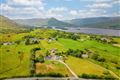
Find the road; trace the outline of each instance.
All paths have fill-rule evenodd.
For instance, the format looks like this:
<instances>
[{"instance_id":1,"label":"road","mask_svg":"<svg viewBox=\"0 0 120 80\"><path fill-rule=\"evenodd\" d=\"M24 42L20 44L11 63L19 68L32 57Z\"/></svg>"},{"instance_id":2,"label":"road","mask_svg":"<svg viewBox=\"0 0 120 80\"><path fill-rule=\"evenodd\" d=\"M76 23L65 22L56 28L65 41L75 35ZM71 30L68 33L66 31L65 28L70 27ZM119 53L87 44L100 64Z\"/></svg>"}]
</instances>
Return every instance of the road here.
<instances>
[{"instance_id":1,"label":"road","mask_svg":"<svg viewBox=\"0 0 120 80\"><path fill-rule=\"evenodd\" d=\"M67 64L60 60L58 60L59 62L65 65L75 78L78 79L79 78L71 69Z\"/></svg>"}]
</instances>

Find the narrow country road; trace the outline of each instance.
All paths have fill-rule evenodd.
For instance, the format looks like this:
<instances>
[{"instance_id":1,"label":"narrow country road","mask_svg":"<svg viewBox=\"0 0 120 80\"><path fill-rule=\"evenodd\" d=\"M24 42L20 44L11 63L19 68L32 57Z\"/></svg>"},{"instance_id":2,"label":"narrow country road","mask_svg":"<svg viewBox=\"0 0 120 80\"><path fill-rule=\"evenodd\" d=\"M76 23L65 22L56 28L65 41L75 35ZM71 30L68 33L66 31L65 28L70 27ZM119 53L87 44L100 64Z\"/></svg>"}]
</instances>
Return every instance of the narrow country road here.
<instances>
[{"instance_id":1,"label":"narrow country road","mask_svg":"<svg viewBox=\"0 0 120 80\"><path fill-rule=\"evenodd\" d=\"M67 64L60 60L58 60L59 62L65 65L72 74L74 77L78 79L79 78L70 68Z\"/></svg>"}]
</instances>

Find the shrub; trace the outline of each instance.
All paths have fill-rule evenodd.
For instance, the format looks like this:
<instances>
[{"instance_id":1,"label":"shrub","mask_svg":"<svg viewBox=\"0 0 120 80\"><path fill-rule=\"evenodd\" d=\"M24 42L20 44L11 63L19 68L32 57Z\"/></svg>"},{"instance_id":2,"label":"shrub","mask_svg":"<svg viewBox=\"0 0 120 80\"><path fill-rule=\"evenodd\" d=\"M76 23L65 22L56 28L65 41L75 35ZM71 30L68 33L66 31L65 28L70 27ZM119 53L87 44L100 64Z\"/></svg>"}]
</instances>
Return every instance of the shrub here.
<instances>
[{"instance_id":1,"label":"shrub","mask_svg":"<svg viewBox=\"0 0 120 80\"><path fill-rule=\"evenodd\" d=\"M36 58L35 62L39 62L43 63L44 61L44 56L40 56Z\"/></svg>"},{"instance_id":2,"label":"shrub","mask_svg":"<svg viewBox=\"0 0 120 80\"><path fill-rule=\"evenodd\" d=\"M37 47L35 48L31 51L35 51L34 52L38 50L41 50L41 48Z\"/></svg>"},{"instance_id":3,"label":"shrub","mask_svg":"<svg viewBox=\"0 0 120 80\"><path fill-rule=\"evenodd\" d=\"M22 41L17 40L19 41L15 41L15 43L19 45L21 42Z\"/></svg>"},{"instance_id":4,"label":"shrub","mask_svg":"<svg viewBox=\"0 0 120 80\"><path fill-rule=\"evenodd\" d=\"M63 77L65 76L60 73L56 73L52 72L53 73L41 74L42 73L36 74L36 77Z\"/></svg>"},{"instance_id":5,"label":"shrub","mask_svg":"<svg viewBox=\"0 0 120 80\"><path fill-rule=\"evenodd\" d=\"M6 50L6 52L10 52L10 50Z\"/></svg>"},{"instance_id":6,"label":"shrub","mask_svg":"<svg viewBox=\"0 0 120 80\"><path fill-rule=\"evenodd\" d=\"M92 59L96 60L100 62L105 62L105 58L102 57L98 54L93 54L92 57Z\"/></svg>"},{"instance_id":7,"label":"shrub","mask_svg":"<svg viewBox=\"0 0 120 80\"><path fill-rule=\"evenodd\" d=\"M46 56L50 55L50 52L47 50L45 54L46 54Z\"/></svg>"},{"instance_id":8,"label":"shrub","mask_svg":"<svg viewBox=\"0 0 120 80\"><path fill-rule=\"evenodd\" d=\"M51 73L47 74L47 76L54 77L65 77L60 73Z\"/></svg>"},{"instance_id":9,"label":"shrub","mask_svg":"<svg viewBox=\"0 0 120 80\"><path fill-rule=\"evenodd\" d=\"M115 64L119 64L118 63L116 59L111 59L111 62Z\"/></svg>"},{"instance_id":10,"label":"shrub","mask_svg":"<svg viewBox=\"0 0 120 80\"><path fill-rule=\"evenodd\" d=\"M120 66L118 65L117 64L116 69L120 69Z\"/></svg>"},{"instance_id":11,"label":"shrub","mask_svg":"<svg viewBox=\"0 0 120 80\"><path fill-rule=\"evenodd\" d=\"M110 72L108 71L103 72L104 76L101 77L104 79L112 80L117 79L115 77L111 76Z\"/></svg>"},{"instance_id":12,"label":"shrub","mask_svg":"<svg viewBox=\"0 0 120 80\"><path fill-rule=\"evenodd\" d=\"M28 38L27 40L26 38L25 45L30 45L30 39Z\"/></svg>"},{"instance_id":13,"label":"shrub","mask_svg":"<svg viewBox=\"0 0 120 80\"><path fill-rule=\"evenodd\" d=\"M92 59L97 60L99 56L99 54L93 54L92 57Z\"/></svg>"},{"instance_id":14,"label":"shrub","mask_svg":"<svg viewBox=\"0 0 120 80\"><path fill-rule=\"evenodd\" d=\"M105 62L105 58L99 56L97 60L101 62Z\"/></svg>"},{"instance_id":15,"label":"shrub","mask_svg":"<svg viewBox=\"0 0 120 80\"><path fill-rule=\"evenodd\" d=\"M101 77L94 74L86 74L84 73L80 76L78 77L89 79L101 79Z\"/></svg>"},{"instance_id":16,"label":"shrub","mask_svg":"<svg viewBox=\"0 0 120 80\"><path fill-rule=\"evenodd\" d=\"M86 74L84 73L80 76L78 77L89 79L100 79L111 80L115 80L116 78L112 76L111 75L109 72L105 72L104 75L100 76L93 74Z\"/></svg>"}]
</instances>

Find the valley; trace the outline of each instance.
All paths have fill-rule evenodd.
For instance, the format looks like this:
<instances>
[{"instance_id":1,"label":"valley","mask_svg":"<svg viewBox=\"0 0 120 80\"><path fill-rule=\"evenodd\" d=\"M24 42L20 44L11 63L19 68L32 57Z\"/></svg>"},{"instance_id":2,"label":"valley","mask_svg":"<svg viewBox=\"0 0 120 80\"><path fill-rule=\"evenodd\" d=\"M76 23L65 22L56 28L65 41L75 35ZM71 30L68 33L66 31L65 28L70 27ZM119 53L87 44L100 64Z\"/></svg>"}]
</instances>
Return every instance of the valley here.
<instances>
[{"instance_id":1,"label":"valley","mask_svg":"<svg viewBox=\"0 0 120 80\"><path fill-rule=\"evenodd\" d=\"M120 80L120 9L120 0L0 0L0 58L0 80Z\"/></svg>"},{"instance_id":2,"label":"valley","mask_svg":"<svg viewBox=\"0 0 120 80\"><path fill-rule=\"evenodd\" d=\"M12 20L9 19L5 17L2 17L1 24L0 28L2 29L0 32L0 79L27 78L33 78L37 77L42 78L58 78L63 79L61 78L70 79L109 79L113 80L120 79L120 58L119 60L120 54L120 41L119 32L117 35L117 29L114 34L116 35L109 35L100 34L100 35L88 33L87 34L81 31L81 28L71 28L73 27L68 28L68 30L64 27L67 23L56 21L57 20L52 18L52 21L50 18L50 24L54 24L54 20L56 22L55 25L59 24L63 26L61 30L57 28L51 29L53 28L47 27L34 27L18 24ZM91 30L96 31L92 27ZM104 31L103 32L100 31L102 34ZM113 34L114 30L112 33Z\"/></svg>"}]
</instances>

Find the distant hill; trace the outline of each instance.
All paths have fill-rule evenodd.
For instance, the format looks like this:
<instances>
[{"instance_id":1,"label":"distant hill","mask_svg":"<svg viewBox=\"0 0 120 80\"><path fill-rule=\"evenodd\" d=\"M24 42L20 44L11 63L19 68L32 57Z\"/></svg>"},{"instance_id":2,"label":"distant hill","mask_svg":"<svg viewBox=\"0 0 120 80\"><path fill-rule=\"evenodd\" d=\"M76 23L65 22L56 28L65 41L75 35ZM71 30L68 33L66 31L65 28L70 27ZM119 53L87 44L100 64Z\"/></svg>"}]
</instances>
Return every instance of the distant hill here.
<instances>
[{"instance_id":1,"label":"distant hill","mask_svg":"<svg viewBox=\"0 0 120 80\"><path fill-rule=\"evenodd\" d=\"M28 29L24 28L27 26L20 25L15 22L12 20L4 16L0 15L0 33L9 33L13 32L17 33L26 31Z\"/></svg>"},{"instance_id":2,"label":"distant hill","mask_svg":"<svg viewBox=\"0 0 120 80\"><path fill-rule=\"evenodd\" d=\"M97 17L93 18L89 18L79 19L75 19L67 21L69 23L73 24L74 25L78 25L76 26L82 27L95 28L101 28L114 29L120 29L120 17Z\"/></svg>"},{"instance_id":3,"label":"distant hill","mask_svg":"<svg viewBox=\"0 0 120 80\"><path fill-rule=\"evenodd\" d=\"M50 27L73 27L76 25L72 25L72 24L61 21L58 20L54 18L48 18L44 19L19 19L13 20L17 23L31 26L35 26L38 27L36 26L41 27L45 26Z\"/></svg>"}]
</instances>

